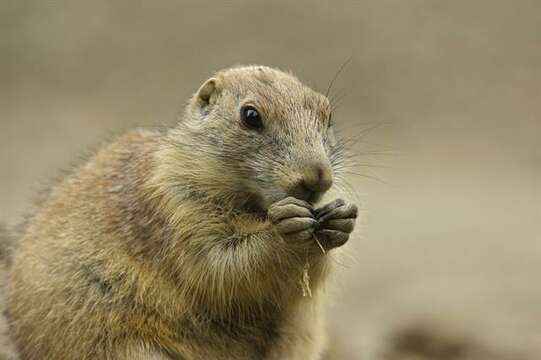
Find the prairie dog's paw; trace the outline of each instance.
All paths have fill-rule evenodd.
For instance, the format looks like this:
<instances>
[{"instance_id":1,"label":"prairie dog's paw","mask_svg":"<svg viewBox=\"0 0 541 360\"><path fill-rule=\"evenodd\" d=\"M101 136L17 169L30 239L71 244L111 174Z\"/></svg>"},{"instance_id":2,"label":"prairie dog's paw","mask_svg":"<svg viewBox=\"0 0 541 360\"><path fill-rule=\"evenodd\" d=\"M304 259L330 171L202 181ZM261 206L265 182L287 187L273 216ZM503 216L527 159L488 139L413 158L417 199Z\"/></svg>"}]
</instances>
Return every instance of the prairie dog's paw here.
<instances>
[{"instance_id":1,"label":"prairie dog's paw","mask_svg":"<svg viewBox=\"0 0 541 360\"><path fill-rule=\"evenodd\" d=\"M313 213L312 206L308 203L302 200L297 199L293 197L288 197L271 205L268 210L268 218L274 225L279 234L286 240L307 240L313 237L314 232L319 224L315 218Z\"/></svg>"},{"instance_id":2,"label":"prairie dog's paw","mask_svg":"<svg viewBox=\"0 0 541 360\"><path fill-rule=\"evenodd\" d=\"M354 229L356 220L358 213L358 209L356 205L347 202L341 199L337 199L321 208L315 210L314 214L319 224L319 228L315 233L316 238L327 251L343 245L349 240L349 235Z\"/></svg>"}]
</instances>

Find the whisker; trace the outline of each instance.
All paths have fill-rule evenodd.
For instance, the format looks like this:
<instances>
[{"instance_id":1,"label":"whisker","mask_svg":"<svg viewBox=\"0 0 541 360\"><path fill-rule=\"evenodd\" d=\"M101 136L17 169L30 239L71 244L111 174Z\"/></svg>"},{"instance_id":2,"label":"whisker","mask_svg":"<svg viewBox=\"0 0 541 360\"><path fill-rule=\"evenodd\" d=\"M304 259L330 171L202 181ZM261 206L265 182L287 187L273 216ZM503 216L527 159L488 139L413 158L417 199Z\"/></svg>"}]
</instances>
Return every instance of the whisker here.
<instances>
[{"instance_id":1,"label":"whisker","mask_svg":"<svg viewBox=\"0 0 541 360\"><path fill-rule=\"evenodd\" d=\"M338 77L344 69L351 61L353 57L353 54L352 54L345 60L347 61L343 62L338 71L337 71L329 84L325 93L325 96L328 97L333 85Z\"/></svg>"}]
</instances>

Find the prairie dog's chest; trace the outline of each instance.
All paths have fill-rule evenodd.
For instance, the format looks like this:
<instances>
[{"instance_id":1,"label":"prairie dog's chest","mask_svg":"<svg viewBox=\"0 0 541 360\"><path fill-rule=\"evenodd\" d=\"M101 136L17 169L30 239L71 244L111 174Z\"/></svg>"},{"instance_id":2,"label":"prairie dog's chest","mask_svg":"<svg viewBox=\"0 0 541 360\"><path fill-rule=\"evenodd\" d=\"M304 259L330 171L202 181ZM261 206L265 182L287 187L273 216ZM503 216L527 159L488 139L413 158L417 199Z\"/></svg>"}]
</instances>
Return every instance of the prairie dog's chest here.
<instances>
[{"instance_id":1,"label":"prairie dog's chest","mask_svg":"<svg viewBox=\"0 0 541 360\"><path fill-rule=\"evenodd\" d=\"M179 329L179 344L190 344L190 352L180 351L175 359L197 359L250 360L254 359L269 360L318 360L326 344L323 328L323 321L319 311L313 312L314 308L311 303L306 309L301 308L280 320L273 319L259 322L255 325L248 326L217 321L208 323L203 327L198 326L198 330L187 327ZM197 345L197 350L194 349L193 345Z\"/></svg>"}]
</instances>

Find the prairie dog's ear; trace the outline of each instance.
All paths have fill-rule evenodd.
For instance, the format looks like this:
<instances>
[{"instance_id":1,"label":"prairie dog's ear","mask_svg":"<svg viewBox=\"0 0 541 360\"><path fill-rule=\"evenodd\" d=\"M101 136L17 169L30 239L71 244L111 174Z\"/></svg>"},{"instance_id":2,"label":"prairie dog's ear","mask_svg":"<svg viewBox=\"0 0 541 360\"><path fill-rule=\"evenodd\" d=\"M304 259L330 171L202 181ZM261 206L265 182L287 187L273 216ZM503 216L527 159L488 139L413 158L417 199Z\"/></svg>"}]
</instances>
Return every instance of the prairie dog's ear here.
<instances>
[{"instance_id":1,"label":"prairie dog's ear","mask_svg":"<svg viewBox=\"0 0 541 360\"><path fill-rule=\"evenodd\" d=\"M209 105L213 105L216 101L217 96L219 95L220 88L220 84L218 79L214 78L210 78L201 86L197 92L196 97L196 103L200 108L204 108Z\"/></svg>"}]
</instances>

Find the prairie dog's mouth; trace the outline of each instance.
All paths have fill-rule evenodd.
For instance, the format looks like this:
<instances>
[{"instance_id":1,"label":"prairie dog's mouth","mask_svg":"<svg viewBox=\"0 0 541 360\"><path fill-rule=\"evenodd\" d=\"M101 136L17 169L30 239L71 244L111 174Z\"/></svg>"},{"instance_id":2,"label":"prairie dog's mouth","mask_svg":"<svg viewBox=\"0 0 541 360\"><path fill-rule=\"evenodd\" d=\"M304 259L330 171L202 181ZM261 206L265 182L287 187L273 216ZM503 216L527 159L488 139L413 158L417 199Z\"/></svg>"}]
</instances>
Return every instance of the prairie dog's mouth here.
<instances>
[{"instance_id":1,"label":"prairie dog's mouth","mask_svg":"<svg viewBox=\"0 0 541 360\"><path fill-rule=\"evenodd\" d=\"M324 195L324 193L319 192L317 193L312 193L308 199L302 199L314 206L318 204L320 202Z\"/></svg>"},{"instance_id":2,"label":"prairie dog's mouth","mask_svg":"<svg viewBox=\"0 0 541 360\"><path fill-rule=\"evenodd\" d=\"M254 194L250 196L247 196L242 207L243 211L259 217L266 217L268 209L273 203L280 201L288 197L293 197L308 202L314 209L320 203L325 193L320 192L316 193L312 192L309 194L295 194L284 192L281 193L272 195L267 197L261 194Z\"/></svg>"},{"instance_id":3,"label":"prairie dog's mouth","mask_svg":"<svg viewBox=\"0 0 541 360\"><path fill-rule=\"evenodd\" d=\"M313 206L320 202L323 197L324 193L324 192L307 191L307 190L297 188L296 190L292 191L291 191L285 196L291 196L301 200L303 200L309 203Z\"/></svg>"}]
</instances>

